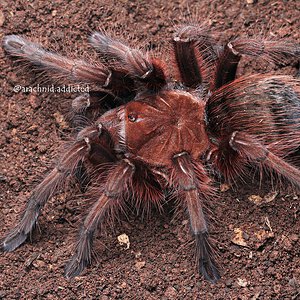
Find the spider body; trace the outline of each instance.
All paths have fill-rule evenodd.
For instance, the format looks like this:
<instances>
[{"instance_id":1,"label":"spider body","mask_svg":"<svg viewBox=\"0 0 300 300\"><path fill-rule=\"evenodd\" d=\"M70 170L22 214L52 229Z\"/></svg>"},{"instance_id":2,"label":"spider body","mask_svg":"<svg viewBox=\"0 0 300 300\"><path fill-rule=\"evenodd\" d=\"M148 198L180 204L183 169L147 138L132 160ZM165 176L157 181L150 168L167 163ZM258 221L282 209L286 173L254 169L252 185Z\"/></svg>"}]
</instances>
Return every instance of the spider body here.
<instances>
[{"instance_id":1,"label":"spider body","mask_svg":"<svg viewBox=\"0 0 300 300\"><path fill-rule=\"evenodd\" d=\"M245 173L249 164L270 170L285 178L296 186L300 187L300 170L289 161L288 157L300 148L300 80L291 76L266 74L254 75L236 78L236 72L241 56L246 55L265 59L276 64L282 64L286 58L299 58L300 46L293 43L250 39L236 39L223 46L218 45L207 31L200 26L192 25L178 28L172 40L173 54L177 76L176 80L167 76L166 67L163 62L110 37L103 33L94 33L89 40L99 53L103 64L90 64L81 60L72 60L44 50L40 46L18 36L7 36L4 40L4 47L9 54L32 64L48 73L50 77L60 81L86 82L98 85L102 91L94 91L76 98L72 104L75 125L80 126L80 117L88 117L90 125L83 126L51 172L33 191L19 223L7 234L2 243L4 251L12 251L23 243L34 228L42 207L63 185L70 178L78 178L83 190L88 189L87 196L94 202L82 224L74 254L65 269L65 276L69 278L78 275L91 261L91 251L94 233L107 219L123 209L124 201L129 200L139 209L154 203L160 206L166 195L177 198L189 215L191 232L195 239L197 266L204 277L213 282L221 278L203 209L205 202L214 197L215 193L213 173L219 173L228 181ZM90 182L85 180L89 174Z\"/></svg>"},{"instance_id":2,"label":"spider body","mask_svg":"<svg viewBox=\"0 0 300 300\"><path fill-rule=\"evenodd\" d=\"M165 91L153 96L145 96L146 102L142 100L128 103L124 108L119 109L123 119L124 129L121 129L120 135L129 151L131 155L135 156L144 162L156 166L171 166L173 156L184 151L189 153L193 159L198 159L208 147L208 139L205 133L204 122L204 102L200 99L193 97L190 93L181 91L172 90ZM149 149L155 149L155 153L149 152Z\"/></svg>"}]
</instances>

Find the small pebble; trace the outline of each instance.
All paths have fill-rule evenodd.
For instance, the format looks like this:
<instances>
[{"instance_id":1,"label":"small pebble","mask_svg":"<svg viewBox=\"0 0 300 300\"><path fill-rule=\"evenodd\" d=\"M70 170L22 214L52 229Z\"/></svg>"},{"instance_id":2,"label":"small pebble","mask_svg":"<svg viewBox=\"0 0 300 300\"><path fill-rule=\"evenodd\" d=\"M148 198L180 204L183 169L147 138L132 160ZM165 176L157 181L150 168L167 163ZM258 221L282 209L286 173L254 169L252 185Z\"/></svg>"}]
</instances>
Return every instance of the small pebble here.
<instances>
[{"instance_id":1,"label":"small pebble","mask_svg":"<svg viewBox=\"0 0 300 300\"><path fill-rule=\"evenodd\" d=\"M292 234L288 237L294 242L297 242L299 240L299 236L296 234Z\"/></svg>"},{"instance_id":2,"label":"small pebble","mask_svg":"<svg viewBox=\"0 0 300 300\"><path fill-rule=\"evenodd\" d=\"M289 285L294 288L296 289L300 286L300 282L297 281L296 278L294 278L294 277L289 280Z\"/></svg>"},{"instance_id":3,"label":"small pebble","mask_svg":"<svg viewBox=\"0 0 300 300\"><path fill-rule=\"evenodd\" d=\"M175 299L177 295L177 292L174 287L170 286L166 289L166 290L164 294L164 296L168 298L169 299Z\"/></svg>"},{"instance_id":4,"label":"small pebble","mask_svg":"<svg viewBox=\"0 0 300 300\"><path fill-rule=\"evenodd\" d=\"M237 284L242 287L246 287L248 284L248 282L244 279L238 278L237 280Z\"/></svg>"},{"instance_id":5,"label":"small pebble","mask_svg":"<svg viewBox=\"0 0 300 300\"><path fill-rule=\"evenodd\" d=\"M29 103L33 109L35 109L39 107L41 103L40 100L35 93L31 93L29 97Z\"/></svg>"},{"instance_id":6,"label":"small pebble","mask_svg":"<svg viewBox=\"0 0 300 300\"><path fill-rule=\"evenodd\" d=\"M145 261L138 261L137 263L136 261L135 267L138 269L142 269L145 265Z\"/></svg>"},{"instance_id":7,"label":"small pebble","mask_svg":"<svg viewBox=\"0 0 300 300\"><path fill-rule=\"evenodd\" d=\"M40 260L36 259L38 260L33 261L32 265L36 268L41 268L45 266L46 264L44 261Z\"/></svg>"},{"instance_id":8,"label":"small pebble","mask_svg":"<svg viewBox=\"0 0 300 300\"><path fill-rule=\"evenodd\" d=\"M273 288L274 292L277 294L280 292L281 288L281 286L279 285L275 285Z\"/></svg>"},{"instance_id":9,"label":"small pebble","mask_svg":"<svg viewBox=\"0 0 300 300\"><path fill-rule=\"evenodd\" d=\"M232 282L229 278L229 280L226 280L225 284L227 287L231 287L232 286Z\"/></svg>"}]
</instances>

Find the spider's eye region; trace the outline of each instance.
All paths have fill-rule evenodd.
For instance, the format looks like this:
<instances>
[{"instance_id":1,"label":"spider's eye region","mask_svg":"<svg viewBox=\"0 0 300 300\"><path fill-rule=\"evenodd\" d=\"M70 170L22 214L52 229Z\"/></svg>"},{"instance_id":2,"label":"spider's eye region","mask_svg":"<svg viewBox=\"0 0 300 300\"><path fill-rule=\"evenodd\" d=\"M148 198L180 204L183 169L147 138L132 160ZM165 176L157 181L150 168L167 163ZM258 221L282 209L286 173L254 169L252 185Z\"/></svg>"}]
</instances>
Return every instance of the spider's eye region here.
<instances>
[{"instance_id":1,"label":"spider's eye region","mask_svg":"<svg viewBox=\"0 0 300 300\"><path fill-rule=\"evenodd\" d=\"M128 116L128 120L131 122L135 122L137 119L137 115L134 113L129 113Z\"/></svg>"}]
</instances>

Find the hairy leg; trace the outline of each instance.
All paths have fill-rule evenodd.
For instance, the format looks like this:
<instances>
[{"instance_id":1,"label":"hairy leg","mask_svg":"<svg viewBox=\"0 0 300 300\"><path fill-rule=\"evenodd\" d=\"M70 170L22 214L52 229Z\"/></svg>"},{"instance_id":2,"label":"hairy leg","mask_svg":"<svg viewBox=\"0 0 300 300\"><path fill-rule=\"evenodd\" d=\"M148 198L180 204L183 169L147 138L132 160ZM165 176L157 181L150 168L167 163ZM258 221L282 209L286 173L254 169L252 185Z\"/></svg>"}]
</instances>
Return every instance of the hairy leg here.
<instances>
[{"instance_id":1,"label":"hairy leg","mask_svg":"<svg viewBox=\"0 0 300 300\"><path fill-rule=\"evenodd\" d=\"M208 33L206 29L199 26L188 25L190 26L180 26L174 35L173 40L173 45L176 65L178 69L181 81L188 87L194 88L198 86L207 84L214 66L214 61L216 60L217 56L213 47L215 43Z\"/></svg>"},{"instance_id":2,"label":"hairy leg","mask_svg":"<svg viewBox=\"0 0 300 300\"><path fill-rule=\"evenodd\" d=\"M62 158L58 165L48 175L34 190L29 199L20 221L15 228L10 231L2 242L2 247L4 251L13 251L23 243L31 232L35 225L40 214L42 208L49 198L50 198L60 189L67 178L73 175L79 162L87 153L88 147L85 141L81 141L71 147Z\"/></svg>"},{"instance_id":3,"label":"hairy leg","mask_svg":"<svg viewBox=\"0 0 300 300\"><path fill-rule=\"evenodd\" d=\"M76 60L67 58L46 50L37 44L29 41L28 40L16 35L10 35L5 37L3 42L4 48L10 55L16 57L25 63L28 62L33 65L39 70L44 72L49 75L51 79L60 82L68 83L71 82L91 84L95 84L105 89L110 90L114 94L122 97L132 93L134 89L133 85L133 81L128 75L126 70L109 69L103 65L99 64L93 65L82 60Z\"/></svg>"},{"instance_id":4,"label":"hairy leg","mask_svg":"<svg viewBox=\"0 0 300 300\"><path fill-rule=\"evenodd\" d=\"M158 90L162 88L166 83L166 76L163 64L160 60L152 58L148 55L143 54L140 50L136 49L132 49L125 44L121 42L110 37L103 32L94 32L90 38L91 43L99 53L101 57L109 62L112 60L114 60L126 69L131 77L137 80L138 83L142 85L151 90Z\"/></svg>"},{"instance_id":5,"label":"hairy leg","mask_svg":"<svg viewBox=\"0 0 300 300\"><path fill-rule=\"evenodd\" d=\"M241 58L244 55L261 58L270 63L274 63L276 65L285 65L289 64L291 60L299 60L300 54L300 45L290 42L273 41L242 38L238 38L238 39L228 42L220 53L216 69L213 91L230 82L233 81L236 77L237 68Z\"/></svg>"},{"instance_id":6,"label":"hairy leg","mask_svg":"<svg viewBox=\"0 0 300 300\"><path fill-rule=\"evenodd\" d=\"M274 154L270 151L262 144L256 139L250 135L245 133L236 131L232 133L229 143L233 150L237 152L240 156L249 160L250 161L262 164L263 165L283 176L299 188L300 186L300 170L290 164L280 157Z\"/></svg>"},{"instance_id":7,"label":"hairy leg","mask_svg":"<svg viewBox=\"0 0 300 300\"><path fill-rule=\"evenodd\" d=\"M108 217L115 214L116 210L120 208L122 204L120 202L124 197L128 189L128 184L131 182L134 171L134 165L129 161L125 159L116 164L114 168L108 173L104 187L95 188L93 192L97 198L97 199L84 221L82 228L79 234L78 242L75 249L75 252L71 259L65 267L65 277L68 278L74 277L80 274L86 266L91 263L91 254L93 237L96 229Z\"/></svg>"},{"instance_id":8,"label":"hairy leg","mask_svg":"<svg viewBox=\"0 0 300 300\"><path fill-rule=\"evenodd\" d=\"M195 166L192 162L189 154L183 152L173 157L173 166L172 183L179 190L188 211L192 233L195 238L196 248L196 262L199 267L199 271L203 274L204 278L212 282L217 282L220 278L220 274L212 245L209 237L208 228L203 211L203 205L201 197L208 196L210 188L209 185L210 180L204 172L204 169L199 170L195 170ZM200 175L203 178L199 178Z\"/></svg>"},{"instance_id":9,"label":"hairy leg","mask_svg":"<svg viewBox=\"0 0 300 300\"><path fill-rule=\"evenodd\" d=\"M72 177L76 174L78 167L84 159L93 154L95 148L94 144L98 145L97 151L102 153L103 160L110 161L112 160L111 148L106 130L99 125L95 125L86 128L79 133L77 137L77 141L67 149L57 165L50 173L33 191L29 199L20 221L15 228L9 232L2 242L2 247L4 251L12 251L21 245L27 238L33 229L36 223L42 209L45 204L62 186L69 177Z\"/></svg>"}]
</instances>

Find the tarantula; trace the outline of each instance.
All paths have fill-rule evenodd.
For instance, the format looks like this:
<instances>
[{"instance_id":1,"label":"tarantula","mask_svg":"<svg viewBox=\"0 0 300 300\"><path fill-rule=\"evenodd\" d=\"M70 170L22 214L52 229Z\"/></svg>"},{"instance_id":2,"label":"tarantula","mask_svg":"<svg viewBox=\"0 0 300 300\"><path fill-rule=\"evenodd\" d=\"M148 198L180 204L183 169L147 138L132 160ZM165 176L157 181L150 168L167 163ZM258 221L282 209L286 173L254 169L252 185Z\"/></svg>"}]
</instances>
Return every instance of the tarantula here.
<instances>
[{"instance_id":1,"label":"tarantula","mask_svg":"<svg viewBox=\"0 0 300 300\"><path fill-rule=\"evenodd\" d=\"M9 54L40 68L54 78L72 82L82 82L97 85L100 89L78 97L73 101L72 106L76 113L88 117L91 125L83 127L61 156L56 166L32 192L20 221L4 238L2 245L3 251L12 251L23 244L34 228L42 208L50 197L59 191L66 180L73 177L78 179L94 202L83 222L74 254L65 268L65 277L70 278L76 276L91 262L92 241L96 229L101 228L107 218L122 209L124 202L130 200L137 206L150 203L160 203L168 195L175 196L188 212L192 234L195 240L196 256L199 271L208 280L215 283L221 276L203 209L205 202L214 195L214 179L213 172L222 175L227 182L247 172L248 165L258 166L282 176L296 186L300 187L300 170L289 162L289 156L300 148L300 80L291 76L281 75L259 74L236 78L237 68L242 55L258 57L281 65L286 59L299 56L299 46L292 43L244 38L234 39L222 46L218 45L206 29L197 25L185 25L177 28L172 40L172 52L176 73L173 77L168 76L166 65L161 59L140 50L134 49L102 32L95 32L89 39L100 55L101 63L91 64L81 60L73 60L45 50L38 45L16 35L5 36L4 47ZM90 174L90 182L85 182L86 174Z\"/></svg>"}]
</instances>

